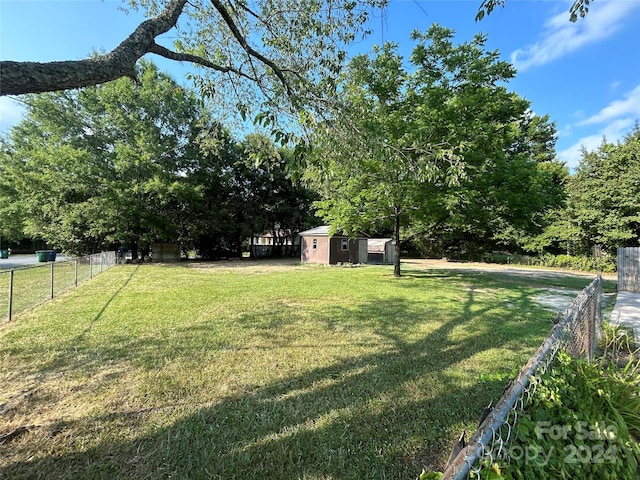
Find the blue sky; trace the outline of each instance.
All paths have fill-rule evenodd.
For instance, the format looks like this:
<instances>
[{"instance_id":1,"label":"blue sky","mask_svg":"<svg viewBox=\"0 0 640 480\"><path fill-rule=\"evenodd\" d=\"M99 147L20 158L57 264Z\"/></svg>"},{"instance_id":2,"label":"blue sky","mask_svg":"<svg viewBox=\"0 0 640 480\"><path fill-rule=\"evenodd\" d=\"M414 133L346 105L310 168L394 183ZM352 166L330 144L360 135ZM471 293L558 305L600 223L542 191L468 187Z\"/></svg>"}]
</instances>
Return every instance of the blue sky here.
<instances>
[{"instance_id":1,"label":"blue sky","mask_svg":"<svg viewBox=\"0 0 640 480\"><path fill-rule=\"evenodd\" d=\"M370 51L372 44L393 41L399 44L401 52L408 56L413 46L408 36L413 29L425 30L433 21L455 30L457 43L469 40L477 32L488 34L488 49L499 49L503 59L512 62L519 72L508 87L529 100L535 114L548 114L558 127L557 154L572 168L578 164L582 145L591 151L600 144L604 135L610 141L621 139L640 118L640 0L595 0L586 18L574 23L568 21L570 1L552 0L508 0L504 9L498 8L481 22L474 20L480 0L392 0L388 8L371 20L372 36L353 46L353 53ZM135 29L142 17L136 12L124 13L119 0L0 0L0 58L4 60L52 61L84 58L94 50L110 50ZM7 98L0 98L0 130L5 131L21 117L21 105ZM181 80L190 67L156 57L152 57L160 67Z\"/></svg>"}]
</instances>

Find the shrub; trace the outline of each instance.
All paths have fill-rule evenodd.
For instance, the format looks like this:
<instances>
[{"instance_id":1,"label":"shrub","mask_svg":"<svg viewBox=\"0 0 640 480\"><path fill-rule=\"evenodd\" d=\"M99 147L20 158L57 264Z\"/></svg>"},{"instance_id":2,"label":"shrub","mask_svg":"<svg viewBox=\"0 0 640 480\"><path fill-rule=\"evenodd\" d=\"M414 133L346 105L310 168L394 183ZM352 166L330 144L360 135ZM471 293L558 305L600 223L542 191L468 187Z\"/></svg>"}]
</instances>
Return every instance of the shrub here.
<instances>
[{"instance_id":1,"label":"shrub","mask_svg":"<svg viewBox=\"0 0 640 480\"><path fill-rule=\"evenodd\" d=\"M535 478L610 479L636 479L640 457L640 361L632 357L623 369L606 361L590 363L580 359L575 359L560 351L554 367L549 373L533 380L532 386L536 388L524 412L520 414L514 432L515 438L509 452L523 454L508 456L507 461L499 465L500 478L515 479Z\"/></svg>"},{"instance_id":2,"label":"shrub","mask_svg":"<svg viewBox=\"0 0 640 480\"><path fill-rule=\"evenodd\" d=\"M581 271L594 271L608 273L612 273L616 271L616 263L614 257L602 257L598 258L586 256L558 255L545 254L540 256L536 256L514 255L502 253L483 254L482 260L488 263L531 265L549 268L557 268Z\"/></svg>"},{"instance_id":3,"label":"shrub","mask_svg":"<svg viewBox=\"0 0 640 480\"><path fill-rule=\"evenodd\" d=\"M598 258L585 256L559 255L551 255L547 254L540 257L541 266L556 268L561 268L573 270L588 271L598 271L607 273L611 273L616 271L615 259L608 257L602 257Z\"/></svg>"}]
</instances>

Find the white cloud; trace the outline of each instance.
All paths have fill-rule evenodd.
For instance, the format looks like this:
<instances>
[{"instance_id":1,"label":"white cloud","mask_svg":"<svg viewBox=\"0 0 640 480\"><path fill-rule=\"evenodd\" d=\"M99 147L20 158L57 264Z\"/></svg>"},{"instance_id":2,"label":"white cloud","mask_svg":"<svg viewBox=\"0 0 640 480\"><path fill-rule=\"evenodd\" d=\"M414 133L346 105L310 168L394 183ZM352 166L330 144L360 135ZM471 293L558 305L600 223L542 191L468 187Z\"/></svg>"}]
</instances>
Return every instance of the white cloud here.
<instances>
[{"instance_id":1,"label":"white cloud","mask_svg":"<svg viewBox=\"0 0 640 480\"><path fill-rule=\"evenodd\" d=\"M625 19L634 10L640 8L640 1L605 1L601 0L593 3L587 16L573 23L568 20L568 12L564 11L550 18L545 24L544 38L534 44L515 51L511 54L511 62L519 72L533 67L540 66L562 57L580 48L608 37L615 33L623 24Z\"/></svg>"},{"instance_id":2,"label":"white cloud","mask_svg":"<svg viewBox=\"0 0 640 480\"><path fill-rule=\"evenodd\" d=\"M25 110L24 106L8 97L0 97L0 132L8 131L9 128L20 121Z\"/></svg>"},{"instance_id":3,"label":"white cloud","mask_svg":"<svg viewBox=\"0 0 640 480\"><path fill-rule=\"evenodd\" d=\"M636 122L640 120L640 83L632 90L624 94L622 99L615 99L597 113L562 129L567 135L581 129L590 129L591 131L569 147L557 153L559 159L565 162L570 169L577 167L582 156L582 149L592 151L598 148L604 139L611 143L619 141L632 129Z\"/></svg>"},{"instance_id":4,"label":"white cloud","mask_svg":"<svg viewBox=\"0 0 640 480\"><path fill-rule=\"evenodd\" d=\"M609 89L612 93L613 92L619 88L622 84L622 82L620 81L614 81L610 84Z\"/></svg>"},{"instance_id":5,"label":"white cloud","mask_svg":"<svg viewBox=\"0 0 640 480\"><path fill-rule=\"evenodd\" d=\"M582 150L592 151L597 149L605 138L607 142L614 143L623 138L635 124L635 119L631 118L621 118L613 121L596 133L584 137L569 147L557 153L558 158L566 163L570 169L575 169L578 165L582 157Z\"/></svg>"},{"instance_id":6,"label":"white cloud","mask_svg":"<svg viewBox=\"0 0 640 480\"><path fill-rule=\"evenodd\" d=\"M614 101L594 115L578 123L578 125L588 125L602 123L624 116L629 116L635 119L640 119L640 84L634 90L624 95L624 99Z\"/></svg>"}]
</instances>

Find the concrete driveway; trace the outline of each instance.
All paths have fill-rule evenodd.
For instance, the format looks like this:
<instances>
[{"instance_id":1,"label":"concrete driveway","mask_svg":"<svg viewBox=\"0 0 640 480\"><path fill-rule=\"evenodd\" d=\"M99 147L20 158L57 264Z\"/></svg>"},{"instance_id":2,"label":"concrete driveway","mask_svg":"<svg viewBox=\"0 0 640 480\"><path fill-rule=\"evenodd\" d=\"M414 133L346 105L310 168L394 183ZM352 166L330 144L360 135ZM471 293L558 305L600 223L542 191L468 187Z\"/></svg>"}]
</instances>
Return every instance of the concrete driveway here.
<instances>
[{"instance_id":1,"label":"concrete driveway","mask_svg":"<svg viewBox=\"0 0 640 480\"><path fill-rule=\"evenodd\" d=\"M51 262L37 262L37 258L35 253L31 254L20 254L10 255L8 259L0 259L0 270L4 270L21 268L34 265L45 265ZM57 262L66 260L67 258L61 254L57 254L56 259Z\"/></svg>"}]
</instances>

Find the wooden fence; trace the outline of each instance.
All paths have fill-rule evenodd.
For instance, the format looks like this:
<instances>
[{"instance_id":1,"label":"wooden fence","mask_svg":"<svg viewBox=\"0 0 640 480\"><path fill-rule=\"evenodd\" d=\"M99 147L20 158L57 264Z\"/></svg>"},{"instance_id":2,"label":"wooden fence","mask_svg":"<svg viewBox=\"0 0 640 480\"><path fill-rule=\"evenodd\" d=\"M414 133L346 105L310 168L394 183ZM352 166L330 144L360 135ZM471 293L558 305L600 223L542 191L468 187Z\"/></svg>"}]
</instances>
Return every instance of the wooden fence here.
<instances>
[{"instance_id":1,"label":"wooden fence","mask_svg":"<svg viewBox=\"0 0 640 480\"><path fill-rule=\"evenodd\" d=\"M640 293L640 247L627 247L623 248L618 248L617 253L618 291L624 291L636 293Z\"/></svg>"}]
</instances>

